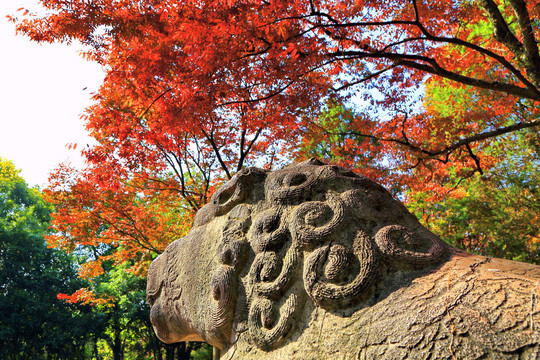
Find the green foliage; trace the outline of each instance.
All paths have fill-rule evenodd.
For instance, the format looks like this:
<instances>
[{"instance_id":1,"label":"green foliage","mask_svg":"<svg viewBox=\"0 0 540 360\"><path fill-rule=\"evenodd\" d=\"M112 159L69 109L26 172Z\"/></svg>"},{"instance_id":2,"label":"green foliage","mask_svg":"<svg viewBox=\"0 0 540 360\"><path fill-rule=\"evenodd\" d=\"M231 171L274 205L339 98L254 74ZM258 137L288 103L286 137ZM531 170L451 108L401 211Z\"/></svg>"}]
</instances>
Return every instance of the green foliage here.
<instances>
[{"instance_id":1,"label":"green foliage","mask_svg":"<svg viewBox=\"0 0 540 360\"><path fill-rule=\"evenodd\" d=\"M42 236L47 233L50 223L51 206L45 202L39 189L29 187L11 162L0 158L0 359L84 359L91 358L140 360L160 357L166 348L156 337L149 320L149 307L146 301L146 279L128 271L132 263L115 264L110 260L103 263L107 271L90 282L77 277L78 262L84 262L96 256L90 251L80 248L71 256L60 250L48 248ZM77 302L76 297L66 296L81 288L91 290L98 301ZM205 359L211 358L211 347L192 344L194 358ZM112 246L103 244L94 250L110 254Z\"/></svg>"},{"instance_id":2,"label":"green foliage","mask_svg":"<svg viewBox=\"0 0 540 360\"><path fill-rule=\"evenodd\" d=\"M394 193L394 184L390 180L387 158L381 153L381 142L377 138L366 133L366 129L374 128L374 121L360 114L355 108L345 105L342 100L331 99L315 112L310 112L304 116L302 134L300 143L294 144L291 152L296 161L316 157L330 163L348 168L354 169L376 181L382 182Z\"/></svg>"},{"instance_id":3,"label":"green foliage","mask_svg":"<svg viewBox=\"0 0 540 360\"><path fill-rule=\"evenodd\" d=\"M316 114L314 118L307 122L310 128L306 131L300 151L307 156L317 157L323 159L331 159L335 161L344 160L344 155L339 153L348 138L346 134L350 131L350 127L355 118L354 112L343 105L331 102L327 106L323 108L320 114ZM315 137L312 135L319 135Z\"/></svg>"},{"instance_id":4,"label":"green foliage","mask_svg":"<svg viewBox=\"0 0 540 360\"><path fill-rule=\"evenodd\" d=\"M128 272L130 264L125 263L116 267L106 263L110 267L104 274L94 278L92 288L96 296L105 298L109 301L96 307L105 316L106 326L103 338L114 359L146 359L149 355L158 351L162 345L154 334L149 318L150 309L146 301L146 279Z\"/></svg>"},{"instance_id":5,"label":"green foliage","mask_svg":"<svg viewBox=\"0 0 540 360\"><path fill-rule=\"evenodd\" d=\"M524 131L512 135L511 141L507 139L494 143L487 151L506 151L507 155L504 161L497 164L484 176L478 175L468 181L462 183L456 188L454 193L437 203L430 202L430 192L419 192L411 195L408 207L423 221L425 225L448 242L465 250L490 256L540 264L540 136L533 131ZM502 147L503 141L514 143L512 148Z\"/></svg>"},{"instance_id":6,"label":"green foliage","mask_svg":"<svg viewBox=\"0 0 540 360\"><path fill-rule=\"evenodd\" d=\"M41 234L45 232L49 225L49 215L52 210L52 208L46 204L38 188L29 188L23 178L19 176L20 171L10 161L0 158L0 229L7 231L14 231L23 232L31 234Z\"/></svg>"},{"instance_id":7,"label":"green foliage","mask_svg":"<svg viewBox=\"0 0 540 360\"><path fill-rule=\"evenodd\" d=\"M476 101L475 103L473 88L469 86L458 88L451 86L450 81L442 80L437 83L430 83L426 84L426 96L424 100L426 106L431 108L433 112L444 118L451 118L453 117L462 118L464 115L457 112L461 111L465 111L472 108L476 111L485 105ZM473 107L469 106L474 103Z\"/></svg>"},{"instance_id":8,"label":"green foliage","mask_svg":"<svg viewBox=\"0 0 540 360\"><path fill-rule=\"evenodd\" d=\"M195 360L211 360L213 355L213 347L206 343L201 343L201 346L197 349L192 351L190 358L190 359Z\"/></svg>"},{"instance_id":9,"label":"green foliage","mask_svg":"<svg viewBox=\"0 0 540 360\"><path fill-rule=\"evenodd\" d=\"M99 320L89 307L67 304L57 299L58 291L75 290L83 285L77 277L73 262L65 253L46 247L43 235L49 224L50 207L44 202L38 189L28 187L11 162L0 158L0 359L85 359L86 344L92 333L99 325Z\"/></svg>"}]
</instances>

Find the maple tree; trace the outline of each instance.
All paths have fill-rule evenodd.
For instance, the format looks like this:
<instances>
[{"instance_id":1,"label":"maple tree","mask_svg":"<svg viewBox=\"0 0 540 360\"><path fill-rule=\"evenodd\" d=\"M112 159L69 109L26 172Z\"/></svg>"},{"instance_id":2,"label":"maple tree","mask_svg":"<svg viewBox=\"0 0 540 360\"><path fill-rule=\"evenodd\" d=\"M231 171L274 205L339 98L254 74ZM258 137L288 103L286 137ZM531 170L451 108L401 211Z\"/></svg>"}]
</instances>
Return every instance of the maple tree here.
<instances>
[{"instance_id":1,"label":"maple tree","mask_svg":"<svg viewBox=\"0 0 540 360\"><path fill-rule=\"evenodd\" d=\"M83 56L102 65L108 76L84 116L88 129L99 145L83 150L89 165L81 174L62 167L55 173L47 196L59 207L53 221L58 233L49 238L50 243L72 250L77 246L86 246L97 255L82 273L92 276L100 273L99 261L139 259L132 270L141 269L175 237L182 235L194 211L207 201L215 186L249 164L271 167L293 155L300 158L310 153L296 149L306 138L342 141L336 162L353 166L376 180L426 189L443 196L456 186L447 179L466 177L485 170L500 160L501 153L493 156L482 151L491 139L523 129L539 127L540 57L538 49L540 0L424 1L411 0L379 1L285 1L72 0L40 0L46 12L39 15L24 10L22 19L11 17L19 32L38 42L79 41L87 46ZM321 114L340 104L355 102L365 104L344 123L323 122ZM114 254L100 255L101 243L114 247ZM440 111L442 102L450 112ZM365 158L350 155L366 153Z\"/></svg>"},{"instance_id":2,"label":"maple tree","mask_svg":"<svg viewBox=\"0 0 540 360\"><path fill-rule=\"evenodd\" d=\"M83 248L89 255L85 264L78 270L81 277L90 278L103 274L102 262L111 261L116 264L122 264L129 260L135 260L129 269L134 274L145 275L146 268L154 257L163 251L170 242L185 235L191 223L193 213L185 200L177 194L177 189L167 184L165 180L158 182L154 179L145 179L133 176L128 180L122 177L119 171L110 172L111 181L105 183L99 177L104 174L89 169L79 172L64 164L51 176L49 188L44 191L48 200L57 206L53 215L52 224L56 231L46 237L50 245L71 252ZM89 293L76 294L78 300L83 300ZM85 299L91 303L96 300L90 296Z\"/></svg>"}]
</instances>

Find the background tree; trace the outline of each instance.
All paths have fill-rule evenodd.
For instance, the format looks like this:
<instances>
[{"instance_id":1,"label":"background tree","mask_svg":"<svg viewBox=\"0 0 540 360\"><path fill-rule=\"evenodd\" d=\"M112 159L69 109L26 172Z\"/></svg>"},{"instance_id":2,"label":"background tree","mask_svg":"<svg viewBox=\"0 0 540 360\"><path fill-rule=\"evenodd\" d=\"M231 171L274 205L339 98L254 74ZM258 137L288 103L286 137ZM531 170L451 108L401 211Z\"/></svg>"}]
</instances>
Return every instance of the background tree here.
<instances>
[{"instance_id":1,"label":"background tree","mask_svg":"<svg viewBox=\"0 0 540 360\"><path fill-rule=\"evenodd\" d=\"M0 158L0 357L4 359L85 359L91 351L89 340L100 332L100 318L90 307L81 304L71 305L57 299L57 294L62 291L74 291L85 284L78 278L73 260L62 251L47 248L43 236L46 232L50 223L49 214L53 209L46 203L37 188L28 188L24 180L19 176L19 172L10 161Z\"/></svg>"},{"instance_id":2,"label":"background tree","mask_svg":"<svg viewBox=\"0 0 540 360\"><path fill-rule=\"evenodd\" d=\"M508 139L501 138L483 149L485 156L492 156L499 160L481 175L476 173L467 181L456 172L451 173L446 182L455 184L446 193L444 198L434 195L433 191L417 189L410 190L408 194L408 207L423 221L426 226L452 244L465 250L490 256L540 264L540 224L538 217L540 213L540 140L538 132L526 130L507 135ZM513 143L512 148L508 148L507 143Z\"/></svg>"},{"instance_id":3,"label":"background tree","mask_svg":"<svg viewBox=\"0 0 540 360\"><path fill-rule=\"evenodd\" d=\"M173 0L119 1L41 0L47 11L37 16L23 9L23 19L12 17L18 31L39 42L79 41L88 46L84 56L103 65L107 75L84 119L97 145L83 150L89 165L81 172L61 166L54 175L46 196L57 208L52 224L57 231L48 238L49 244L71 251L82 247L92 254L79 273L90 278L103 273L103 262L130 263L130 271L143 275L148 264L170 241L185 234L195 211L206 202L217 185L243 167L254 164L269 168L292 159L323 151L322 145L308 146L320 140L336 163L349 166L390 188L396 195L427 190L441 200L464 178L485 173L506 156L503 141L499 151L486 151L495 139L527 128L537 132L540 94L540 57L537 44L540 1L435 1L399 0L387 2L371 1L296 1L292 4L276 1L224 1L181 2Z\"/></svg>"},{"instance_id":4,"label":"background tree","mask_svg":"<svg viewBox=\"0 0 540 360\"><path fill-rule=\"evenodd\" d=\"M82 277L91 278L103 274L102 262L111 261L117 265L129 262L130 266L129 271L135 274L144 275L147 267L153 258L163 251L169 243L185 234L191 224L192 210L187 201L179 195L175 184L165 178L144 178L131 174L132 178L128 180L122 176L122 170L105 172L88 170L80 172L68 167L60 167L52 177L48 188L45 192L48 200L57 206L52 222L56 232L47 236L49 244L71 252L84 249L86 255L85 262L79 272Z\"/></svg>"},{"instance_id":5,"label":"background tree","mask_svg":"<svg viewBox=\"0 0 540 360\"><path fill-rule=\"evenodd\" d=\"M145 295L146 279L133 273L134 260L118 265L112 260L105 260L103 266L105 271L97 275L93 273L91 282L76 275L88 276L91 266L80 267L78 263L88 264L86 258L94 256L90 247L79 246L71 256L57 249L47 247L43 236L49 232L51 205L45 202L39 189L28 187L11 162L0 158L0 295L0 358L5 359L131 359L147 359L151 356L156 359L187 359L193 350L200 350L200 359L209 358L207 347L202 349L200 343L165 345L158 340L148 318L149 310ZM106 255L112 253L107 244L102 244L98 249Z\"/></svg>"}]
</instances>

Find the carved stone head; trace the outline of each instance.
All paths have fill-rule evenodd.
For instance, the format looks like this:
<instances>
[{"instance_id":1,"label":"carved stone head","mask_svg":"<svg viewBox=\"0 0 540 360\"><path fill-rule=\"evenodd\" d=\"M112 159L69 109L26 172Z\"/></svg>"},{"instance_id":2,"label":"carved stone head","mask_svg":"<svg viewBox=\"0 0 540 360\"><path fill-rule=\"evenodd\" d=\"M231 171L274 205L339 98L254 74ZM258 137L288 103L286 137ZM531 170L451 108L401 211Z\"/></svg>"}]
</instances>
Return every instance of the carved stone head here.
<instances>
[{"instance_id":1,"label":"carved stone head","mask_svg":"<svg viewBox=\"0 0 540 360\"><path fill-rule=\"evenodd\" d=\"M213 195L210 202L197 213L192 230L187 236L172 243L151 265L148 276L147 296L151 309L151 320L159 338L168 343L189 340L201 340L223 349L236 342L239 337L258 349L269 351L295 339L297 333L309 326L308 321L316 308L344 317L367 305L375 295L373 288L387 277L398 277L404 272L431 267L447 258L449 248L428 230L381 186L344 168L326 165L314 159L271 172L249 167L241 171Z\"/></svg>"}]
</instances>

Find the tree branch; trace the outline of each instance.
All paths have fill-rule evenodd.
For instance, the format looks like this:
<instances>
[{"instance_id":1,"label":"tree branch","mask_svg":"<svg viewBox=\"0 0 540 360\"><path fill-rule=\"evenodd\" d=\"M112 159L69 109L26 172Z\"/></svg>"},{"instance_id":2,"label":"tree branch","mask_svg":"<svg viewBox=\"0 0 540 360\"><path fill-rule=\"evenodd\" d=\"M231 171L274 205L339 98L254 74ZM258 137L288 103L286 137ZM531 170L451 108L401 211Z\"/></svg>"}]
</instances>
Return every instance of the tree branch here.
<instances>
[{"instance_id":1,"label":"tree branch","mask_svg":"<svg viewBox=\"0 0 540 360\"><path fill-rule=\"evenodd\" d=\"M470 143L466 143L465 146L468 152L474 161L475 161L476 167L479 173L482 175L484 174L482 169L480 165L480 161L478 157L474 154L470 146Z\"/></svg>"},{"instance_id":2,"label":"tree branch","mask_svg":"<svg viewBox=\"0 0 540 360\"><path fill-rule=\"evenodd\" d=\"M480 4L484 9L494 28L494 31L493 35L495 39L503 44L515 54L521 54L523 51L523 46L511 31L506 22L504 18L500 12L496 3L492 0L479 0Z\"/></svg>"},{"instance_id":3,"label":"tree branch","mask_svg":"<svg viewBox=\"0 0 540 360\"><path fill-rule=\"evenodd\" d=\"M506 83L486 81L481 79L473 78L449 71L441 67L437 64L433 66L423 64L408 60L401 60L400 65L419 70L467 85L471 86L499 92L502 92L524 98L535 100L540 100L540 92L536 89L525 88Z\"/></svg>"},{"instance_id":4,"label":"tree branch","mask_svg":"<svg viewBox=\"0 0 540 360\"><path fill-rule=\"evenodd\" d=\"M140 114L138 119L141 120L147 113L151 108L158 100L164 96L169 92L172 91L172 88L168 88L168 89L155 98L154 99L146 109Z\"/></svg>"},{"instance_id":5,"label":"tree branch","mask_svg":"<svg viewBox=\"0 0 540 360\"><path fill-rule=\"evenodd\" d=\"M201 131L209 142L222 168L225 172L228 179L230 180L232 177L227 167L222 158L213 136L213 134L209 134L201 128Z\"/></svg>"},{"instance_id":6,"label":"tree branch","mask_svg":"<svg viewBox=\"0 0 540 360\"><path fill-rule=\"evenodd\" d=\"M261 133L263 129L263 126L261 126L257 131L254 137L250 143L249 143L248 147L244 153L245 156L247 156L251 150L254 144L257 140ZM243 163L244 159L242 159L241 163L239 160L238 168L238 172L243 167Z\"/></svg>"},{"instance_id":7,"label":"tree branch","mask_svg":"<svg viewBox=\"0 0 540 360\"><path fill-rule=\"evenodd\" d=\"M508 0L513 7L517 17L523 39L523 44L525 52L524 57L526 70L532 79L534 84L538 87L540 86L540 57L539 48L537 44L531 22L531 19L525 3L523 0Z\"/></svg>"},{"instance_id":8,"label":"tree branch","mask_svg":"<svg viewBox=\"0 0 540 360\"><path fill-rule=\"evenodd\" d=\"M351 131L339 134L345 135L350 134L358 136L370 138L379 141L397 143L406 147L429 158L438 160L444 162L448 162L448 155L457 149L464 146L466 147L475 142L503 135L512 132L528 128L536 127L540 126L540 119L520 123L497 129L477 134L460 140L451 145L447 146L442 149L436 150L427 150L419 146L412 144L404 134L404 139L388 138L380 138L370 134L366 134L356 131ZM437 159L437 156L446 155L446 159ZM472 154L474 160L475 156L476 155Z\"/></svg>"}]
</instances>

